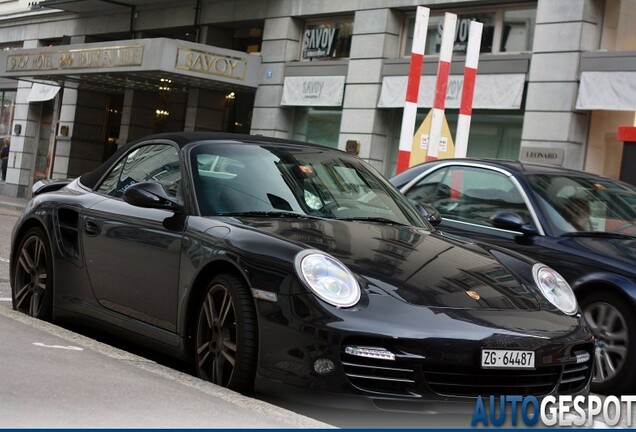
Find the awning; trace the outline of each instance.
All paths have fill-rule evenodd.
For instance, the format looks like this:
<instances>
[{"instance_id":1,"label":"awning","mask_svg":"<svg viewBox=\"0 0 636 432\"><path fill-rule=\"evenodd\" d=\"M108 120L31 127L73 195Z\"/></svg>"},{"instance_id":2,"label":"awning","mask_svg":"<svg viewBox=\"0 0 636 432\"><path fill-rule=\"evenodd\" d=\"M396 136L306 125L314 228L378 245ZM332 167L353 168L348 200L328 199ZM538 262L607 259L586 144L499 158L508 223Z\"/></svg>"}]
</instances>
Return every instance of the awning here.
<instances>
[{"instance_id":1,"label":"awning","mask_svg":"<svg viewBox=\"0 0 636 432\"><path fill-rule=\"evenodd\" d=\"M473 109L520 109L525 81L525 74L497 74L481 75L477 74L473 104ZM404 107L407 84L407 76L384 76L378 107L383 108L399 108ZM461 92L463 84L463 75L450 75L449 80L446 99L446 108L459 108L461 100ZM432 107L436 82L436 76L421 76L418 103L419 107Z\"/></svg>"},{"instance_id":2,"label":"awning","mask_svg":"<svg viewBox=\"0 0 636 432\"><path fill-rule=\"evenodd\" d=\"M636 111L636 72L601 72L590 71L586 72L582 72L581 77L578 96L576 105L576 109L589 110Z\"/></svg>"},{"instance_id":3,"label":"awning","mask_svg":"<svg viewBox=\"0 0 636 432\"><path fill-rule=\"evenodd\" d=\"M38 102L47 101L53 99L59 91L61 87L54 85L49 85L41 83L33 83L29 94L27 100L28 103L34 102Z\"/></svg>"},{"instance_id":4,"label":"awning","mask_svg":"<svg viewBox=\"0 0 636 432\"><path fill-rule=\"evenodd\" d=\"M344 76L300 76L296 77L285 77L281 105L294 106L341 106L343 101L345 78Z\"/></svg>"},{"instance_id":5,"label":"awning","mask_svg":"<svg viewBox=\"0 0 636 432\"><path fill-rule=\"evenodd\" d=\"M185 90L189 87L220 90L255 89L258 84L258 74L261 61L260 56L196 43L165 38L153 38L35 48L0 51L0 77L15 78L38 81L45 80L57 82L74 81L87 88L98 90L107 90L131 88L156 91L160 86L169 87L175 91Z\"/></svg>"}]
</instances>

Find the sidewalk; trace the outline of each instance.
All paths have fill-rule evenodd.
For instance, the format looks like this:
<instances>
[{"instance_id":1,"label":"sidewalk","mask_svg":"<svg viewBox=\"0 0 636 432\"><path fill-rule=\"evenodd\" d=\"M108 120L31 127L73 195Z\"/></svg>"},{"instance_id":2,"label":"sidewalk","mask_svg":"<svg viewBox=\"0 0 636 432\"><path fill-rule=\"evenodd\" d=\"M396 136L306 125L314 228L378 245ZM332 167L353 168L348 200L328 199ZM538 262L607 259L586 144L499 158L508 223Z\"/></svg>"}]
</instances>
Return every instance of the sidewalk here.
<instances>
[{"instance_id":1,"label":"sidewalk","mask_svg":"<svg viewBox=\"0 0 636 432\"><path fill-rule=\"evenodd\" d=\"M9 196L4 194L5 188L5 182L0 179L0 208L9 208L17 210L22 210L26 205L30 199L25 198L21 198Z\"/></svg>"},{"instance_id":2,"label":"sidewalk","mask_svg":"<svg viewBox=\"0 0 636 432\"><path fill-rule=\"evenodd\" d=\"M3 361L0 377L2 388L0 395L0 423L2 428L189 428L219 428L330 429L330 425L256 399L250 398L127 352L120 350L46 322L34 319L0 305L0 357Z\"/></svg>"},{"instance_id":3,"label":"sidewalk","mask_svg":"<svg viewBox=\"0 0 636 432\"><path fill-rule=\"evenodd\" d=\"M21 210L25 207L29 200L29 199L25 198L11 197L3 195L0 195L0 207Z\"/></svg>"}]
</instances>

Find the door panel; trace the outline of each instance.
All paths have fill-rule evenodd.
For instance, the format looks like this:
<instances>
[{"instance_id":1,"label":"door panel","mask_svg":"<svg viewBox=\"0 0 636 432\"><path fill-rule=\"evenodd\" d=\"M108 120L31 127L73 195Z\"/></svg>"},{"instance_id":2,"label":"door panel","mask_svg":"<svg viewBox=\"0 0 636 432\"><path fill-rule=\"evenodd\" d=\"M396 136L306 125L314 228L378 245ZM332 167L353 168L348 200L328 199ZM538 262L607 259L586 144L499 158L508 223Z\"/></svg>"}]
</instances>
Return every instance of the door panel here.
<instances>
[{"instance_id":1,"label":"door panel","mask_svg":"<svg viewBox=\"0 0 636 432\"><path fill-rule=\"evenodd\" d=\"M85 213L81 226L85 259L94 294L100 304L112 310L167 330L175 331L179 285L179 267L182 238L182 232L174 232L164 228L163 221L172 216L172 212L160 210L138 208L116 199L109 199L99 203Z\"/></svg>"}]
</instances>

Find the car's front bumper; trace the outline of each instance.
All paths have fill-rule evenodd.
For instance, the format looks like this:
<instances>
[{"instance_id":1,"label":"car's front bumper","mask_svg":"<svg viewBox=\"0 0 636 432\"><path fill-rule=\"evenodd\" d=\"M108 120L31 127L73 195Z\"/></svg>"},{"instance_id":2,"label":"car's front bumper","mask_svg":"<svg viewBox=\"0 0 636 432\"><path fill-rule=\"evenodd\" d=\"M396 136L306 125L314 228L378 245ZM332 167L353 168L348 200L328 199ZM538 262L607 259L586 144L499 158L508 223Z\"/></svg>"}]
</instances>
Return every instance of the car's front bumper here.
<instances>
[{"instance_id":1,"label":"car's front bumper","mask_svg":"<svg viewBox=\"0 0 636 432\"><path fill-rule=\"evenodd\" d=\"M541 397L551 394L586 394L589 390L593 366L593 336L580 316L571 317L543 311L497 311L418 308L393 299L371 299L366 307L355 310L328 310L317 304L311 296L290 296L275 303L259 304L260 351L258 372L261 379L312 392L311 403L337 404L340 397L351 399L349 406L371 409L436 412L474 407L476 396L503 395L523 395ZM482 349L532 350L535 354L535 369L482 369L481 364ZM394 360L353 355L347 352L346 347L373 347L383 349L395 355ZM334 365L332 370L321 373L316 363L325 361ZM389 303L393 310L391 314L381 312Z\"/></svg>"}]
</instances>

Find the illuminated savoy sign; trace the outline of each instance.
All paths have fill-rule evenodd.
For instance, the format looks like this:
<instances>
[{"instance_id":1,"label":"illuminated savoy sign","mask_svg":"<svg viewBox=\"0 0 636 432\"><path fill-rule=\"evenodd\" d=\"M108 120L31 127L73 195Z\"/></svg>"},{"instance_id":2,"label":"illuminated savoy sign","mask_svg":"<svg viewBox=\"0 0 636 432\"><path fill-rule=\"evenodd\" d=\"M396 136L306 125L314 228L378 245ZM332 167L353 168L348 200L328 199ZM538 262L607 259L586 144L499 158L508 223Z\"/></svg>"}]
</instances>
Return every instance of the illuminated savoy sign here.
<instances>
[{"instance_id":1,"label":"illuminated savoy sign","mask_svg":"<svg viewBox=\"0 0 636 432\"><path fill-rule=\"evenodd\" d=\"M128 46L82 49L58 50L45 50L24 54L12 54L7 56L6 72L28 72L98 68L112 68L134 66L140 66L142 63L144 46Z\"/></svg>"},{"instance_id":2,"label":"illuminated savoy sign","mask_svg":"<svg viewBox=\"0 0 636 432\"><path fill-rule=\"evenodd\" d=\"M338 35L338 29L334 28L313 28L305 31L303 39L303 46L302 55L304 59L323 57L329 57L332 55L335 48L335 41Z\"/></svg>"},{"instance_id":3,"label":"illuminated savoy sign","mask_svg":"<svg viewBox=\"0 0 636 432\"><path fill-rule=\"evenodd\" d=\"M247 60L236 57L233 57L213 52L207 52L186 48L179 48L177 52L177 57L176 68L178 69L231 78L244 81L247 68Z\"/></svg>"}]
</instances>

